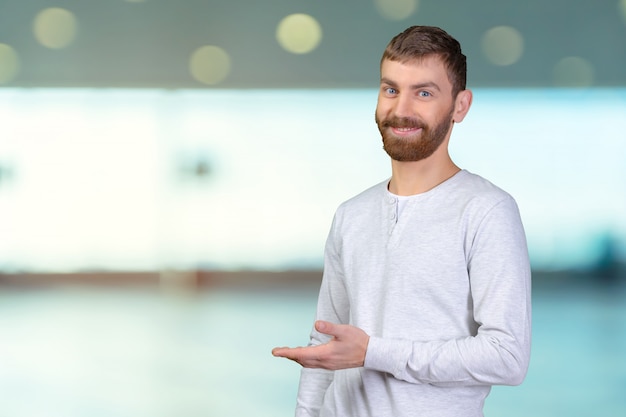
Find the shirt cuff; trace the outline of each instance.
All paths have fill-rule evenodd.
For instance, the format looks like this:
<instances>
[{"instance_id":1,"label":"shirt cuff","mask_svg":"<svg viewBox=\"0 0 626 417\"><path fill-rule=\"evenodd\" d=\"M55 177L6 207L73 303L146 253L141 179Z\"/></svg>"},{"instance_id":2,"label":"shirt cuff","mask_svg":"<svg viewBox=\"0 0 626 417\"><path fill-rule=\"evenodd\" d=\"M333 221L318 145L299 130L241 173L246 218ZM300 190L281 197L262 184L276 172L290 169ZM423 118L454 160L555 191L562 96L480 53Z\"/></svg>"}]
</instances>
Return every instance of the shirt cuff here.
<instances>
[{"instance_id":1,"label":"shirt cuff","mask_svg":"<svg viewBox=\"0 0 626 417\"><path fill-rule=\"evenodd\" d=\"M407 363L412 351L412 344L409 340L391 339L385 339L378 337L370 337L364 362L364 368L389 373L397 377L405 371Z\"/></svg>"}]
</instances>

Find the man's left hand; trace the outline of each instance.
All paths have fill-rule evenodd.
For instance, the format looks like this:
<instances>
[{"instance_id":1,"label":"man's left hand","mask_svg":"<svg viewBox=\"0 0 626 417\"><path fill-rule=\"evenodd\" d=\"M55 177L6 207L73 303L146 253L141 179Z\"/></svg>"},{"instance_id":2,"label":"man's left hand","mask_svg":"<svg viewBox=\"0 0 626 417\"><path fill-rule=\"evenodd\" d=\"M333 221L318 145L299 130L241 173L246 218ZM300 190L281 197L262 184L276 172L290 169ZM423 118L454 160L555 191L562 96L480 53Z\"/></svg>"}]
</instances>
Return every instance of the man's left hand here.
<instances>
[{"instance_id":1,"label":"man's left hand","mask_svg":"<svg viewBox=\"0 0 626 417\"><path fill-rule=\"evenodd\" d=\"M307 368L321 368L330 370L334 370L359 367L363 366L368 343L370 337L362 330L354 326L348 325L335 324L323 321L316 321L315 326L316 330L321 333L333 336L329 343L313 346L292 348L284 347L277 347L272 350L273 355L279 357L283 357L294 361Z\"/></svg>"}]
</instances>

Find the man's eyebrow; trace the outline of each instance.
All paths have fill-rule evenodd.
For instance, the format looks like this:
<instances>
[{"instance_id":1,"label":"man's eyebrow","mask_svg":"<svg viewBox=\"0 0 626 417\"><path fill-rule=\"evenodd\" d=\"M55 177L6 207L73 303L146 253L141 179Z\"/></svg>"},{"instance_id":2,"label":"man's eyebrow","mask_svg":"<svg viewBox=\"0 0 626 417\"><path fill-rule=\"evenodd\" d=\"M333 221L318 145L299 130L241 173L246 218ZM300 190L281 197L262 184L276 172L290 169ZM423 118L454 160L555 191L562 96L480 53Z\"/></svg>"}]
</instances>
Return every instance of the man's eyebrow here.
<instances>
[{"instance_id":1,"label":"man's eyebrow","mask_svg":"<svg viewBox=\"0 0 626 417\"><path fill-rule=\"evenodd\" d=\"M436 91L441 91L440 87L434 82L430 81L428 82L427 82L411 85L410 89L415 90L416 90L424 88L432 88L438 90Z\"/></svg>"},{"instance_id":2,"label":"man's eyebrow","mask_svg":"<svg viewBox=\"0 0 626 417\"><path fill-rule=\"evenodd\" d=\"M380 81L381 84L385 84L390 86L393 87L397 87L397 84L391 80L386 78L382 77Z\"/></svg>"},{"instance_id":3,"label":"man's eyebrow","mask_svg":"<svg viewBox=\"0 0 626 417\"><path fill-rule=\"evenodd\" d=\"M418 90L424 88L432 88L438 90L436 91L441 91L441 89L435 82L430 81L411 85L410 88L412 90ZM397 84L393 81L387 78L382 77L384 78L381 78L381 84L385 84L395 88L397 87Z\"/></svg>"}]
</instances>

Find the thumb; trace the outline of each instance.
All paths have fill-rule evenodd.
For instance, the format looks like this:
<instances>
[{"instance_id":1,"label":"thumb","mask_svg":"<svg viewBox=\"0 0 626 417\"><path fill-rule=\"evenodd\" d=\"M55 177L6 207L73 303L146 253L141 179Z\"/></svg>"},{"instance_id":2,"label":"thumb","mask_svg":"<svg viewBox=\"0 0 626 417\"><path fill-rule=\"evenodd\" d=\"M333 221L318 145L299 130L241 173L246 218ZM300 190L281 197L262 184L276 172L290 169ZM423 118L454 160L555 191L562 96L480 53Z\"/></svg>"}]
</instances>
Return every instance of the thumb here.
<instances>
[{"instance_id":1,"label":"thumb","mask_svg":"<svg viewBox=\"0 0 626 417\"><path fill-rule=\"evenodd\" d=\"M318 332L334 336L337 336L337 328L338 326L330 322L319 320L315 322L315 327Z\"/></svg>"}]
</instances>

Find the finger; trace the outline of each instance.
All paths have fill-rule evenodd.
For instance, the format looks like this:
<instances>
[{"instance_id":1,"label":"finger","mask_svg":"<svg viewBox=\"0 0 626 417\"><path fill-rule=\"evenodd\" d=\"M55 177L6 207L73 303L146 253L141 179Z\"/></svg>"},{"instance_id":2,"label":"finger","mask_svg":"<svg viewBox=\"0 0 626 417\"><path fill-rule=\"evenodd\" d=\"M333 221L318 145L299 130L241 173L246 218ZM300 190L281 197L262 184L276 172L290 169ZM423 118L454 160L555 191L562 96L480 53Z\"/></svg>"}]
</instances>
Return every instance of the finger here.
<instances>
[{"instance_id":1,"label":"finger","mask_svg":"<svg viewBox=\"0 0 626 417\"><path fill-rule=\"evenodd\" d=\"M285 347L274 347L276 348L272 349L272 355L274 356L281 357L285 357L285 355L289 354L289 351L293 350L293 348Z\"/></svg>"},{"instance_id":2,"label":"finger","mask_svg":"<svg viewBox=\"0 0 626 417\"><path fill-rule=\"evenodd\" d=\"M281 348L274 351L275 356L282 357L293 360L305 366L312 366L318 363L321 354L327 348L323 345L319 346L313 346L293 348Z\"/></svg>"},{"instance_id":3,"label":"finger","mask_svg":"<svg viewBox=\"0 0 626 417\"><path fill-rule=\"evenodd\" d=\"M334 336L336 331L337 326L330 322L319 320L315 322L315 327L318 332Z\"/></svg>"},{"instance_id":4,"label":"finger","mask_svg":"<svg viewBox=\"0 0 626 417\"><path fill-rule=\"evenodd\" d=\"M272 350L272 355L279 357L283 357L288 359L297 360L302 357L307 355L304 353L308 348L299 347L295 348L283 347L279 347L281 348L276 348Z\"/></svg>"}]
</instances>

